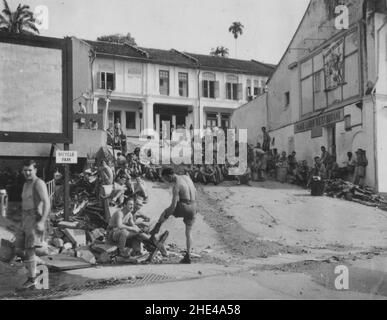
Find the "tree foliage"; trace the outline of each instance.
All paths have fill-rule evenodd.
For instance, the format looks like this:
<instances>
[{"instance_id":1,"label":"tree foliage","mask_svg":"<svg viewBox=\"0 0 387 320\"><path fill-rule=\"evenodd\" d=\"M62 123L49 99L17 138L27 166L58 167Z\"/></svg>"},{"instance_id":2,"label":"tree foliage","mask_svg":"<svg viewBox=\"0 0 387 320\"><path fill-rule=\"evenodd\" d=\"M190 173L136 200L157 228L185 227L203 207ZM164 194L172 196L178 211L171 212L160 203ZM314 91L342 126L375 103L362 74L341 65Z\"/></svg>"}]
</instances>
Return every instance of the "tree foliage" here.
<instances>
[{"instance_id":1,"label":"tree foliage","mask_svg":"<svg viewBox=\"0 0 387 320\"><path fill-rule=\"evenodd\" d=\"M233 35L236 40L240 35L244 34L243 33L243 30L244 26L240 23L242 22L233 22L231 26L229 28L229 33L230 31Z\"/></svg>"},{"instance_id":2,"label":"tree foliage","mask_svg":"<svg viewBox=\"0 0 387 320\"><path fill-rule=\"evenodd\" d=\"M23 5L19 4L16 10L12 11L8 5L7 0L3 0L3 9L1 14L0 12L0 31L25 34L39 34L39 30L36 26L37 22L35 18L33 13L28 5Z\"/></svg>"},{"instance_id":3,"label":"tree foliage","mask_svg":"<svg viewBox=\"0 0 387 320\"><path fill-rule=\"evenodd\" d=\"M210 55L215 56L223 57L227 58L229 54L229 49L225 47L221 46L218 46L218 47L211 49Z\"/></svg>"},{"instance_id":4,"label":"tree foliage","mask_svg":"<svg viewBox=\"0 0 387 320\"><path fill-rule=\"evenodd\" d=\"M129 43L130 45L137 46L137 44L135 40L131 35L132 34L128 33L125 35L118 33L116 34L106 35L98 37L97 40L98 41L103 41L115 43Z\"/></svg>"}]
</instances>

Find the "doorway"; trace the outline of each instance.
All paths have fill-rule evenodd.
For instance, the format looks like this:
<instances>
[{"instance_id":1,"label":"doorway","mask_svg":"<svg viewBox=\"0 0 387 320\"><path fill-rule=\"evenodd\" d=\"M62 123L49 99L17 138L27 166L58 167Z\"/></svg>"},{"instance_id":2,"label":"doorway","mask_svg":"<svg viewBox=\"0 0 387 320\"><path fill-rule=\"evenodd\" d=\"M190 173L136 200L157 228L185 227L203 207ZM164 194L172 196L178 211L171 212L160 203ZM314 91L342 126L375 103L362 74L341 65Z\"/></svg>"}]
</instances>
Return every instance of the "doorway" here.
<instances>
[{"instance_id":1,"label":"doorway","mask_svg":"<svg viewBox=\"0 0 387 320\"><path fill-rule=\"evenodd\" d=\"M121 111L109 111L108 118L109 123L109 127L110 129L114 128L114 125L117 121L118 120L121 125Z\"/></svg>"},{"instance_id":2,"label":"doorway","mask_svg":"<svg viewBox=\"0 0 387 320\"><path fill-rule=\"evenodd\" d=\"M171 138L171 134L172 116L170 115L164 114L160 114L160 124L159 124L161 129L160 132L160 138L170 140Z\"/></svg>"},{"instance_id":3,"label":"doorway","mask_svg":"<svg viewBox=\"0 0 387 320\"><path fill-rule=\"evenodd\" d=\"M328 147L328 151L331 155L336 156L336 125L334 124L327 127L327 131Z\"/></svg>"}]
</instances>

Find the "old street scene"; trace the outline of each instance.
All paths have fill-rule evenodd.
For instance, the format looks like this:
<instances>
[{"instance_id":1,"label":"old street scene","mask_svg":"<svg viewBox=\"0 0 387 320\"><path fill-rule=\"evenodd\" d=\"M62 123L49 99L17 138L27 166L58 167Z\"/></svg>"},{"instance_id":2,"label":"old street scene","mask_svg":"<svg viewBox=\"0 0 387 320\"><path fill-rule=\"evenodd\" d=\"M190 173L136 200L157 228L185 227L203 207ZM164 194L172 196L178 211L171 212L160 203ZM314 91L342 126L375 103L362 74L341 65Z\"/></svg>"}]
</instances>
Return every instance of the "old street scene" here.
<instances>
[{"instance_id":1,"label":"old street scene","mask_svg":"<svg viewBox=\"0 0 387 320\"><path fill-rule=\"evenodd\" d=\"M380 0L335 0L249 1L198 1L202 8L191 1L135 2L111 1L108 11L102 1L93 1L93 9L87 2L34 0L2 0L0 7L0 299L224 300L261 299L387 299L387 109L387 2Z\"/></svg>"}]
</instances>

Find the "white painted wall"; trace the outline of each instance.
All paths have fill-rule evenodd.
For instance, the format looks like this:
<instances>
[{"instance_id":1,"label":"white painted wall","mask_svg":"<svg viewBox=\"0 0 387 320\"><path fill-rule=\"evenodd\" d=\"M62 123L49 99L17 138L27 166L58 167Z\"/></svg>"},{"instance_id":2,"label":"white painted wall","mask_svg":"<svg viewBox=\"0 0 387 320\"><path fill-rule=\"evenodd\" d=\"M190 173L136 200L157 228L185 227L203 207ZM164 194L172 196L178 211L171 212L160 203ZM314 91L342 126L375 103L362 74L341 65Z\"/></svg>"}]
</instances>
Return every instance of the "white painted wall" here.
<instances>
[{"instance_id":1,"label":"white painted wall","mask_svg":"<svg viewBox=\"0 0 387 320\"><path fill-rule=\"evenodd\" d=\"M354 105L350 105L344 108L344 115L350 114L353 115L351 123L353 127L351 131L346 131L344 121L336 123L336 145L337 161L339 165L343 166L343 162L347 159L347 152L352 151L355 157L355 152L360 148L366 150L367 156L369 163L366 173L366 185L375 186L375 171L373 137L373 104L371 99L364 99L362 112ZM312 166L314 157L321 155L321 146L328 146L328 141L327 132L324 128L322 137L312 139L310 131L295 134L293 124L274 131L270 132L271 137L275 139L275 145L271 148L277 148L279 152L285 151L288 153L293 151L292 149L297 152L297 159L306 161ZM291 142L294 138L294 148ZM386 115L386 128L387 126L387 113ZM385 176L387 177L387 171Z\"/></svg>"},{"instance_id":2,"label":"white painted wall","mask_svg":"<svg viewBox=\"0 0 387 320\"><path fill-rule=\"evenodd\" d=\"M121 95L130 94L139 95L143 94L143 64L122 59L108 58L97 57L94 63L93 71L94 87L97 93L105 94L104 90L100 90L98 86L99 81L98 76L99 72L107 72L116 74L116 89L114 93L116 95Z\"/></svg>"},{"instance_id":3,"label":"white painted wall","mask_svg":"<svg viewBox=\"0 0 387 320\"><path fill-rule=\"evenodd\" d=\"M376 70L378 70L377 78L375 102L376 134L376 142L377 176L378 188L380 192L387 192L387 115L387 40L387 25L383 25L387 15L380 14L376 14L375 19L375 40L377 44L376 49L380 49L378 53L375 49Z\"/></svg>"},{"instance_id":4,"label":"white painted wall","mask_svg":"<svg viewBox=\"0 0 387 320\"><path fill-rule=\"evenodd\" d=\"M264 94L250 102L242 106L235 110L232 116L231 123L231 128L246 129L248 130L248 144L256 145L258 142L262 143L263 137L261 128L267 126L267 115L266 100L267 96L268 95Z\"/></svg>"}]
</instances>

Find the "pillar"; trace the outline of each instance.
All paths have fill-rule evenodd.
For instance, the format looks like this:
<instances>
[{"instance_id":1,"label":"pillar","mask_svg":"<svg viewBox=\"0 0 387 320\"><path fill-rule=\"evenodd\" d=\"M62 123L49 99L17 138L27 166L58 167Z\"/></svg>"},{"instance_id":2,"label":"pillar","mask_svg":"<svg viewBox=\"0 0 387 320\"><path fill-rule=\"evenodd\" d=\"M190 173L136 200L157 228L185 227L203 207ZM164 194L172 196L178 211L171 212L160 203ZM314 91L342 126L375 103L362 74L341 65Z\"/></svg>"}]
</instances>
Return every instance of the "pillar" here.
<instances>
[{"instance_id":1,"label":"pillar","mask_svg":"<svg viewBox=\"0 0 387 320\"><path fill-rule=\"evenodd\" d=\"M94 114L98 114L98 103L99 99L98 97L94 97L92 109L92 113Z\"/></svg>"},{"instance_id":2,"label":"pillar","mask_svg":"<svg viewBox=\"0 0 387 320\"><path fill-rule=\"evenodd\" d=\"M221 113L217 113L217 127L220 128L221 128Z\"/></svg>"},{"instance_id":3,"label":"pillar","mask_svg":"<svg viewBox=\"0 0 387 320\"><path fill-rule=\"evenodd\" d=\"M160 135L160 115L158 114L156 114L156 134Z\"/></svg>"},{"instance_id":4,"label":"pillar","mask_svg":"<svg viewBox=\"0 0 387 320\"><path fill-rule=\"evenodd\" d=\"M143 130L147 132L147 135L153 135L154 125L154 116L153 103L148 102L144 102L142 103L143 107L143 121L144 125Z\"/></svg>"},{"instance_id":5,"label":"pillar","mask_svg":"<svg viewBox=\"0 0 387 320\"><path fill-rule=\"evenodd\" d=\"M104 128L105 130L109 129L108 113L109 109L109 105L111 101L110 99L106 99L106 103L104 113L104 120L103 118L104 124Z\"/></svg>"},{"instance_id":6,"label":"pillar","mask_svg":"<svg viewBox=\"0 0 387 320\"><path fill-rule=\"evenodd\" d=\"M199 114L200 110L199 105L194 105L193 108L193 124L194 128L199 129L200 127L200 118Z\"/></svg>"},{"instance_id":7,"label":"pillar","mask_svg":"<svg viewBox=\"0 0 387 320\"><path fill-rule=\"evenodd\" d=\"M198 108L199 118L199 129L203 129L204 127L204 110L203 106L201 106Z\"/></svg>"}]
</instances>

